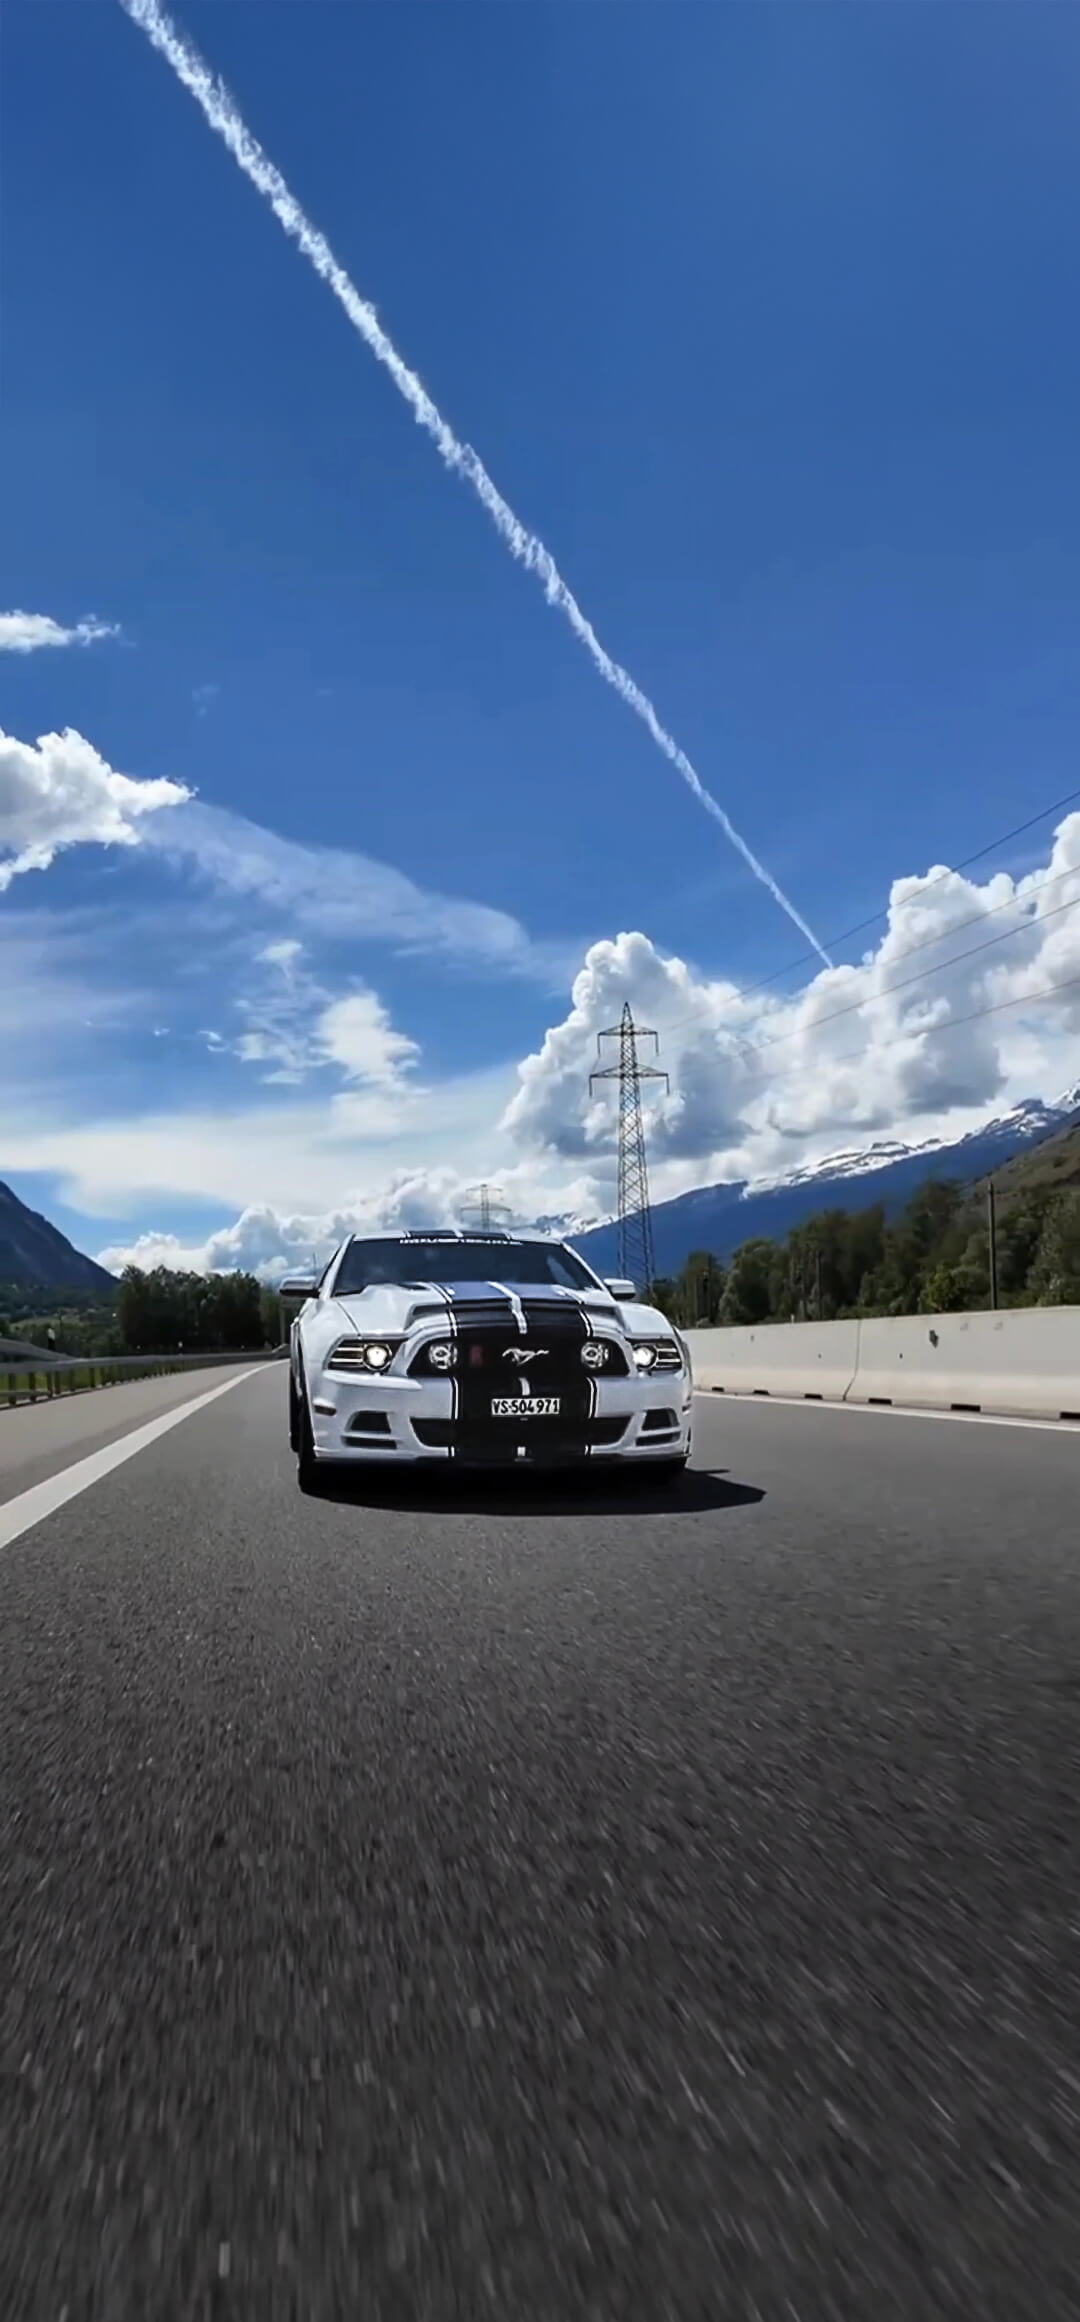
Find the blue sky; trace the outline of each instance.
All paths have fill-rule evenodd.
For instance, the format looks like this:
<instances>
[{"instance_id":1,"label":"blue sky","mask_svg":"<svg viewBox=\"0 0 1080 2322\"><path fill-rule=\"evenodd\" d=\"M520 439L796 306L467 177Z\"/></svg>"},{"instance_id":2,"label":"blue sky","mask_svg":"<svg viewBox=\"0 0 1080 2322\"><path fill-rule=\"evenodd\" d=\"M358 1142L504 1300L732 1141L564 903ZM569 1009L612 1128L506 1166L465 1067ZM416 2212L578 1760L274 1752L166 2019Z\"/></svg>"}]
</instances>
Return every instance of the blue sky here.
<instances>
[{"instance_id":1,"label":"blue sky","mask_svg":"<svg viewBox=\"0 0 1080 2322\"><path fill-rule=\"evenodd\" d=\"M10 0L1 99L6 185L2 605L72 624L92 612L119 636L0 655L0 726L24 746L73 728L110 769L198 794L136 820L137 845L69 844L0 893L0 973L7 954L0 1172L92 1249L170 1235L193 1248L246 1210L331 1212L403 1175L504 1173L532 1193L601 1207L610 1153L574 1097L602 1004L651 999L663 1025L696 1016L723 1071L729 990L782 969L807 948L439 458L344 317L118 0ZM959 859L1076 783L1080 340L1073 277L1077 20L1057 6L410 5L188 0L178 25L224 78L241 113L446 416L553 554L589 616L800 912L824 938L884 904L892 882ZM744 1099L657 1141L661 1188L776 1160L769 1135L812 1149L888 1128L914 1134L1067 1066L1072 1025L1056 1015L969 1086L888 1077L867 1114L849 1104L748 1118ZM813 960L771 987L808 1022L822 1009ZM999 867L1046 876L1052 823ZM593 946L602 951L577 1012L570 988Z\"/></svg>"}]
</instances>

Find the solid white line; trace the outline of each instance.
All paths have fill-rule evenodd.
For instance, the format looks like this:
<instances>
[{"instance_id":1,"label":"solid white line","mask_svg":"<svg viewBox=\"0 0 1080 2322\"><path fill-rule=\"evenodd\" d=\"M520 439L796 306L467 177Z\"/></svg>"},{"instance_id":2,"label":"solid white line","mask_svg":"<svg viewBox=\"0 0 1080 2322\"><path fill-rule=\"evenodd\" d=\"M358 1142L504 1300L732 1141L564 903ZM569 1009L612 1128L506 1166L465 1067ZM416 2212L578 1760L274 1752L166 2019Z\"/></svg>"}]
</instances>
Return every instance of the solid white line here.
<instances>
[{"instance_id":1,"label":"solid white line","mask_svg":"<svg viewBox=\"0 0 1080 2322\"><path fill-rule=\"evenodd\" d=\"M980 1412L947 1411L898 1404L872 1405L761 1393L756 1394L749 1390L719 1390L695 1387L695 1395L721 1405L725 1401L735 1403L771 1404L814 1411L835 1411L877 1419L906 1418L948 1422L964 1425L986 1425L1046 1431L1061 1435L1080 1434L1080 1422Z\"/></svg>"},{"instance_id":2,"label":"solid white line","mask_svg":"<svg viewBox=\"0 0 1080 2322\"><path fill-rule=\"evenodd\" d=\"M261 1364L168 1411L0 1505L0 1548L4 1547L185 1420L268 1367Z\"/></svg>"}]
</instances>

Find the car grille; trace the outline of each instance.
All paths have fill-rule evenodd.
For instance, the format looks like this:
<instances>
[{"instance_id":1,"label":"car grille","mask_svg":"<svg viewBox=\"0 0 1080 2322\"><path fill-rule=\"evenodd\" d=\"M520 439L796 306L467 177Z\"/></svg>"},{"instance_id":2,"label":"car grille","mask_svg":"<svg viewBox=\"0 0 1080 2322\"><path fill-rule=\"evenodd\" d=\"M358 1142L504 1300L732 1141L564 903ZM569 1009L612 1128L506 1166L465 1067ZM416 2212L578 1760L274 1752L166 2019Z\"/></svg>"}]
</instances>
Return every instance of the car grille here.
<instances>
[{"instance_id":1,"label":"car grille","mask_svg":"<svg viewBox=\"0 0 1080 2322\"><path fill-rule=\"evenodd\" d=\"M468 1372L486 1374L492 1383L492 1392L498 1391L494 1381L510 1375L510 1364L504 1361L507 1344L506 1315L500 1315L498 1329L475 1324L459 1309L454 1343L455 1357L452 1373L431 1362L431 1348L445 1342L444 1338L426 1341L409 1360L407 1375L424 1379L445 1378ZM582 1362L582 1344L598 1343L542 1327L536 1331L548 1353L537 1366L545 1374L545 1389L564 1381L579 1386L583 1375L602 1380L627 1378L631 1368L623 1349L613 1337L603 1339L606 1361L597 1371Z\"/></svg>"}]
</instances>

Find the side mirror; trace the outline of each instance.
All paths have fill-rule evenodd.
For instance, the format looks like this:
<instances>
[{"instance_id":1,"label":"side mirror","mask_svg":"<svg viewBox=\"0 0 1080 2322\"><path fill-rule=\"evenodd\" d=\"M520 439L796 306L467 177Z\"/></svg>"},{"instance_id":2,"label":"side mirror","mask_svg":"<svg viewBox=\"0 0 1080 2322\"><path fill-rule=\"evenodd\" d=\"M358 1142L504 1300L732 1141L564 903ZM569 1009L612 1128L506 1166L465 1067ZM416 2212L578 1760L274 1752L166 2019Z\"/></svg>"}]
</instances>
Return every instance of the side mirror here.
<instances>
[{"instance_id":1,"label":"side mirror","mask_svg":"<svg viewBox=\"0 0 1080 2322\"><path fill-rule=\"evenodd\" d=\"M280 1298L302 1302L317 1296L318 1280L313 1276L297 1275L285 1276L277 1285Z\"/></svg>"},{"instance_id":2,"label":"side mirror","mask_svg":"<svg viewBox=\"0 0 1080 2322\"><path fill-rule=\"evenodd\" d=\"M637 1297L636 1285L627 1279L619 1278L605 1278L605 1287L614 1298L619 1301L634 1301Z\"/></svg>"}]
</instances>

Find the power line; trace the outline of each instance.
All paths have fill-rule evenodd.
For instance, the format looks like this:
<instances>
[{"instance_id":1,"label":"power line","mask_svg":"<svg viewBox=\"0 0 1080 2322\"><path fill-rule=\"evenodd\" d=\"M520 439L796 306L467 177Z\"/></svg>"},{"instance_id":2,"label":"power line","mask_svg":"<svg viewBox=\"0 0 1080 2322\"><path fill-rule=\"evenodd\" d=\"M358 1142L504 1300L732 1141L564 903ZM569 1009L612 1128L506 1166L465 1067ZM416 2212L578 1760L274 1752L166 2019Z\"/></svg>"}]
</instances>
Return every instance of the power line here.
<instances>
[{"instance_id":1,"label":"power line","mask_svg":"<svg viewBox=\"0 0 1080 2322\"><path fill-rule=\"evenodd\" d=\"M917 943L904 943L894 954L894 959L915 959L917 952L927 952L938 943L948 943L949 936L961 936L967 926L980 926L989 920L995 920L1005 910L1021 910L1049 887L1059 887L1061 880L1078 876L1078 864L1068 864L1063 871L1052 871L1024 894L1010 894L1003 903L992 903L988 910L975 910L965 919L937 931L933 936L921 936ZM994 943L1003 943L1007 936L1020 936L1028 926L1038 926L1057 917L1057 910L1046 910L1043 914L1021 920L1006 930L1006 936L993 936ZM985 945L972 944L966 952L955 952L950 959L942 959L923 971L921 975L939 975L959 959L971 959L971 954L985 949ZM872 991L863 1000L849 1003L864 1008L877 998L883 998L885 991L901 991L904 982L921 982L917 975L910 975L902 981L883 987L883 991ZM697 1021L699 1009L691 1014L676 1018L676 1022L663 1027L665 1032L674 1033ZM771 1047L773 1041L794 1038L794 1033L773 1033L773 1040L758 1040L749 1047ZM735 998L744 998L757 989L757 985L747 985ZM836 1015L848 1015L848 1008L835 1008ZM823 1025L832 1021L830 1015L817 1020ZM1071 903L1061 903L1060 910L1071 910ZM915 901L915 896L907 896L903 901ZM928 885L938 885L935 879ZM944 873L951 879L953 873ZM852 968L852 973L857 973L857 968Z\"/></svg>"},{"instance_id":2,"label":"power line","mask_svg":"<svg viewBox=\"0 0 1080 2322\"><path fill-rule=\"evenodd\" d=\"M887 1051L911 1040L934 1038L1013 1008L1033 1005L1039 1001L1080 989L1080 976L1060 984L1044 987L980 1008L937 1025L905 1030L886 1039L875 1039L859 1048L830 1058L830 1065L856 1062L866 1055ZM775 1074L768 1070L747 1074L747 1078L773 1082L801 1076L806 1066L801 1064Z\"/></svg>"},{"instance_id":3,"label":"power line","mask_svg":"<svg viewBox=\"0 0 1080 2322\"><path fill-rule=\"evenodd\" d=\"M921 883L899 901L896 909L906 909L924 895L945 884L948 880L1026 832L1080 798L1080 788L1038 811L1024 822L997 836L950 868ZM898 959L915 953L1005 909L1017 907L1057 879L1069 875L1068 871L1052 875L1021 898L1014 896L989 911L975 914L940 934L920 939L918 943L902 947L895 955ZM768 987L795 968L818 956L812 951L807 951L769 975L735 990L734 998L743 1000ZM828 937L826 948L832 950L886 918L890 908L889 904L841 934ZM695 1010L665 1026L665 1037L696 1021L700 1011Z\"/></svg>"},{"instance_id":4,"label":"power line","mask_svg":"<svg viewBox=\"0 0 1080 2322\"><path fill-rule=\"evenodd\" d=\"M1005 833L999 835L965 858L920 884L901 900L897 908L906 908L921 896L944 884L951 878L1027 832L1080 798L1080 789L1076 789ZM887 904L878 911L839 934L826 938L824 948L831 951L872 927L888 916L891 905ZM740 996L747 996L770 985L795 968L819 956L815 950L809 949L771 974L743 988Z\"/></svg>"},{"instance_id":5,"label":"power line","mask_svg":"<svg viewBox=\"0 0 1080 2322\"><path fill-rule=\"evenodd\" d=\"M782 1044L799 1037L805 1029L817 1030L849 1014L859 1012L893 993L907 989L1026 931L1033 922L1023 921L1015 927L1008 928L960 953L897 981L814 1020L813 1025L770 1036L752 1044L751 1052L759 1053L765 1048ZM1060 915L1080 906L1080 895L1041 915L1037 924L1041 926Z\"/></svg>"}]
</instances>

